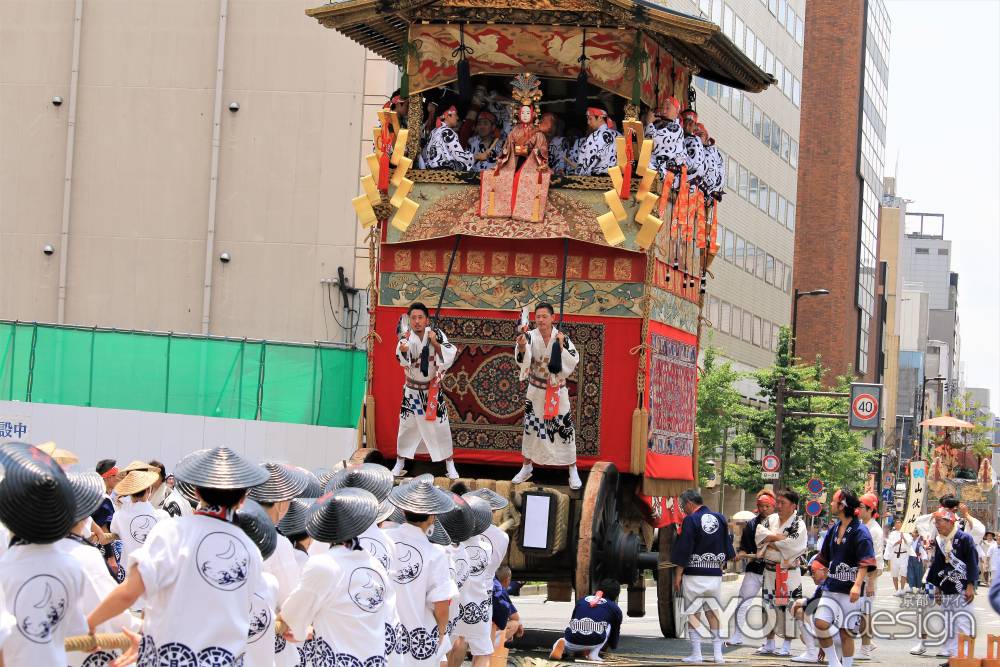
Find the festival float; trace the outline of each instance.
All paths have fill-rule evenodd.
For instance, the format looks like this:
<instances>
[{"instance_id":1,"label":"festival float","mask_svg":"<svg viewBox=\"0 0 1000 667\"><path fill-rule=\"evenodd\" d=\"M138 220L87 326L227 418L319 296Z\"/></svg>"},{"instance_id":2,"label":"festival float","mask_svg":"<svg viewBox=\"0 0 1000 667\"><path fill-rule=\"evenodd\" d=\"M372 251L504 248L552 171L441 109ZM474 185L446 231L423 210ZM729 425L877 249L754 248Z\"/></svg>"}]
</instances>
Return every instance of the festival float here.
<instances>
[{"instance_id":1,"label":"festival float","mask_svg":"<svg viewBox=\"0 0 1000 667\"><path fill-rule=\"evenodd\" d=\"M307 10L307 14L399 66L402 77L398 99L381 112L354 207L367 234L371 268L367 391L354 461L394 459L402 390L401 371L394 355L400 318L412 301L430 306L433 324L459 349L456 361L440 383L440 406L449 412L457 464L469 489L488 487L513 501L497 520L512 536L508 559L516 579L548 582L549 599L589 595L601 577L614 577L628 585L628 614L644 615L644 572L652 571L657 585L660 626L665 636L675 635L669 547L677 531L665 528L682 518L675 496L698 482L695 419L698 350L705 286L717 248L718 202L686 187L682 173L664 180L648 165L653 143L644 137L643 109L660 109L671 96L684 108L695 108L694 75L749 92L760 92L773 82L710 22L639 0L346 0ZM540 474L522 485L508 482L519 465L525 390L513 354L520 311L541 301L556 303L559 328L570 335L581 357L568 383L580 467L586 474L584 489L575 491ZM458 98L459 115L486 102L508 106L513 121L496 168L481 171L418 168L427 99L437 99L443 90ZM599 99L622 131L615 144L617 163L599 174L568 175L545 169L535 127L543 111L557 113L571 128L594 101Z\"/></svg>"},{"instance_id":2,"label":"festival float","mask_svg":"<svg viewBox=\"0 0 1000 667\"><path fill-rule=\"evenodd\" d=\"M922 421L919 426L937 429L941 432L930 440L933 446L927 475L929 492L935 497L953 495L966 503L979 503L986 500L986 496L993 488L995 484L993 470L990 456L978 456L964 440L960 433L965 430L975 428L974 424L949 415L943 415ZM992 525L991 517L985 517L987 525Z\"/></svg>"}]
</instances>

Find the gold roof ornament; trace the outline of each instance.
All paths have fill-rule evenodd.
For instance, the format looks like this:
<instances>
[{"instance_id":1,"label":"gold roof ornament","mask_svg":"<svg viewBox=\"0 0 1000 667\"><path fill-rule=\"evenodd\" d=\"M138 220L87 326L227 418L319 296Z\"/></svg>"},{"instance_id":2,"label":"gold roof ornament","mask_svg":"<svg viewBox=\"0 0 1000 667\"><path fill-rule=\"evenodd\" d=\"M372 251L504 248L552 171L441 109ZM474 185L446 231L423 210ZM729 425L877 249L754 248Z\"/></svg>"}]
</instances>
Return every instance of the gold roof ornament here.
<instances>
[{"instance_id":1,"label":"gold roof ornament","mask_svg":"<svg viewBox=\"0 0 1000 667\"><path fill-rule=\"evenodd\" d=\"M535 74L528 72L515 75L511 83L513 99L525 106L534 106L543 96L541 89L541 81Z\"/></svg>"}]
</instances>

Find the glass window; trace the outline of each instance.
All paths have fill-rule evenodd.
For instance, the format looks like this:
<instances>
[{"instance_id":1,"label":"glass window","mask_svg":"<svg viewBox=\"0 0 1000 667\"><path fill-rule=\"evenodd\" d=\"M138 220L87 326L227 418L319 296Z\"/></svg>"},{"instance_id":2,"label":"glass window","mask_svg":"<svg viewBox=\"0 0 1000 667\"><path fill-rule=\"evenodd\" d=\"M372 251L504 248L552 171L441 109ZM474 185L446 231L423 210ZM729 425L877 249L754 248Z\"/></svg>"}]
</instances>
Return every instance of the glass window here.
<instances>
[{"instance_id":1,"label":"glass window","mask_svg":"<svg viewBox=\"0 0 1000 667\"><path fill-rule=\"evenodd\" d=\"M709 80L707 84L706 92L708 96L714 98L712 99L717 99L719 95L719 84L713 81Z\"/></svg>"},{"instance_id":2,"label":"glass window","mask_svg":"<svg viewBox=\"0 0 1000 667\"><path fill-rule=\"evenodd\" d=\"M749 197L748 191L749 185L749 173L746 167L741 165L739 168L739 185L738 192L739 196L745 199Z\"/></svg>"},{"instance_id":3,"label":"glass window","mask_svg":"<svg viewBox=\"0 0 1000 667\"><path fill-rule=\"evenodd\" d=\"M724 33L731 38L733 33L734 15L732 8L726 5L724 10L724 14L722 28Z\"/></svg>"},{"instance_id":4,"label":"glass window","mask_svg":"<svg viewBox=\"0 0 1000 667\"><path fill-rule=\"evenodd\" d=\"M723 4L721 0L713 0L712 7L711 16L712 22L718 24L716 25L721 25L723 18Z\"/></svg>"},{"instance_id":5,"label":"glass window","mask_svg":"<svg viewBox=\"0 0 1000 667\"><path fill-rule=\"evenodd\" d=\"M732 98L731 115L738 120L741 118L742 101L744 95L742 91L737 89L732 89Z\"/></svg>"},{"instance_id":6,"label":"glass window","mask_svg":"<svg viewBox=\"0 0 1000 667\"><path fill-rule=\"evenodd\" d=\"M785 132L781 130L781 144L780 155L783 160L788 161L790 154L790 139L789 135Z\"/></svg>"},{"instance_id":7,"label":"glass window","mask_svg":"<svg viewBox=\"0 0 1000 667\"><path fill-rule=\"evenodd\" d=\"M761 339L762 319L757 316L753 316L752 325L752 345L760 346L762 342Z\"/></svg>"},{"instance_id":8,"label":"glass window","mask_svg":"<svg viewBox=\"0 0 1000 667\"><path fill-rule=\"evenodd\" d=\"M795 106L800 106L801 102L801 83L799 79L795 78L793 80L792 93L791 97L793 102Z\"/></svg>"},{"instance_id":9,"label":"glass window","mask_svg":"<svg viewBox=\"0 0 1000 667\"><path fill-rule=\"evenodd\" d=\"M745 42L743 47L746 54L750 60L754 60L756 43L756 35L747 25L745 35Z\"/></svg>"},{"instance_id":10,"label":"glass window","mask_svg":"<svg viewBox=\"0 0 1000 667\"><path fill-rule=\"evenodd\" d=\"M706 87L706 81L699 77L694 77L695 86L700 90L704 91Z\"/></svg>"},{"instance_id":11,"label":"glass window","mask_svg":"<svg viewBox=\"0 0 1000 667\"><path fill-rule=\"evenodd\" d=\"M762 119L763 115L761 111L758 107L754 106L753 113L753 118L752 131L753 135L759 139L761 137L762 125Z\"/></svg>"},{"instance_id":12,"label":"glass window","mask_svg":"<svg viewBox=\"0 0 1000 667\"><path fill-rule=\"evenodd\" d=\"M707 311L706 315L713 328L718 329L719 322L718 317L718 300L716 297L709 295L707 299Z\"/></svg>"},{"instance_id":13,"label":"glass window","mask_svg":"<svg viewBox=\"0 0 1000 667\"><path fill-rule=\"evenodd\" d=\"M778 0L778 10L776 15L779 23L783 23L785 19L787 8L787 0Z\"/></svg>"},{"instance_id":14,"label":"glass window","mask_svg":"<svg viewBox=\"0 0 1000 667\"><path fill-rule=\"evenodd\" d=\"M797 168L799 159L799 145L797 141L793 139L790 139L789 163L792 167Z\"/></svg>"},{"instance_id":15,"label":"glass window","mask_svg":"<svg viewBox=\"0 0 1000 667\"><path fill-rule=\"evenodd\" d=\"M768 9L773 15L777 16L778 6L778 0L768 0Z\"/></svg>"},{"instance_id":16,"label":"glass window","mask_svg":"<svg viewBox=\"0 0 1000 667\"><path fill-rule=\"evenodd\" d=\"M778 207L777 218L780 224L784 225L785 223L787 211L787 200L783 197L779 195L778 202Z\"/></svg>"},{"instance_id":17,"label":"glass window","mask_svg":"<svg viewBox=\"0 0 1000 667\"><path fill-rule=\"evenodd\" d=\"M725 229L724 246L724 259L730 262L734 262L735 244L735 235L733 231L729 229Z\"/></svg>"},{"instance_id":18,"label":"glass window","mask_svg":"<svg viewBox=\"0 0 1000 667\"><path fill-rule=\"evenodd\" d=\"M776 191L772 188L769 193L768 208L768 213L772 218L777 219L777 212L778 207L777 204L777 200L778 196Z\"/></svg>"},{"instance_id":19,"label":"glass window","mask_svg":"<svg viewBox=\"0 0 1000 667\"><path fill-rule=\"evenodd\" d=\"M720 323L719 330L724 333L728 333L731 331L732 307L728 302L722 301L720 305Z\"/></svg>"},{"instance_id":20,"label":"glass window","mask_svg":"<svg viewBox=\"0 0 1000 667\"><path fill-rule=\"evenodd\" d=\"M756 256L756 269L755 274L759 279L764 280L765 276L765 259L766 253L759 249Z\"/></svg>"},{"instance_id":21,"label":"glass window","mask_svg":"<svg viewBox=\"0 0 1000 667\"><path fill-rule=\"evenodd\" d=\"M745 241L741 236L737 235L736 237L735 252L735 263L738 268L744 268L745 249Z\"/></svg>"},{"instance_id":22,"label":"glass window","mask_svg":"<svg viewBox=\"0 0 1000 667\"><path fill-rule=\"evenodd\" d=\"M759 182L758 199L758 208L766 214L768 210L769 187L762 181Z\"/></svg>"},{"instance_id":23,"label":"glass window","mask_svg":"<svg viewBox=\"0 0 1000 667\"><path fill-rule=\"evenodd\" d=\"M735 192L738 190L739 178L739 164L732 158L728 158L727 177L727 187L731 190Z\"/></svg>"},{"instance_id":24,"label":"glass window","mask_svg":"<svg viewBox=\"0 0 1000 667\"><path fill-rule=\"evenodd\" d=\"M794 30L796 15L790 5L787 9L785 20L785 25L786 31L790 34L794 36Z\"/></svg>"},{"instance_id":25,"label":"glass window","mask_svg":"<svg viewBox=\"0 0 1000 667\"><path fill-rule=\"evenodd\" d=\"M775 258L771 255L767 253L765 260L765 282L768 284L775 285Z\"/></svg>"},{"instance_id":26,"label":"glass window","mask_svg":"<svg viewBox=\"0 0 1000 667\"><path fill-rule=\"evenodd\" d=\"M730 107L732 89L728 86L720 85L720 91L719 104L728 114Z\"/></svg>"},{"instance_id":27,"label":"glass window","mask_svg":"<svg viewBox=\"0 0 1000 667\"><path fill-rule=\"evenodd\" d=\"M750 181L749 200L752 205L756 206L758 201L758 197L759 181L756 175L750 174Z\"/></svg>"},{"instance_id":28,"label":"glass window","mask_svg":"<svg viewBox=\"0 0 1000 667\"><path fill-rule=\"evenodd\" d=\"M785 75L782 80L782 91L790 100L793 96L793 82L795 78L787 68L785 71Z\"/></svg>"},{"instance_id":29,"label":"glass window","mask_svg":"<svg viewBox=\"0 0 1000 667\"><path fill-rule=\"evenodd\" d=\"M699 0L699 8L701 12L707 16L709 16L711 12L711 0Z\"/></svg>"},{"instance_id":30,"label":"glass window","mask_svg":"<svg viewBox=\"0 0 1000 667\"><path fill-rule=\"evenodd\" d=\"M792 272L790 266L788 271L786 271L785 278L784 291L787 293L791 293L792 289Z\"/></svg>"},{"instance_id":31,"label":"glass window","mask_svg":"<svg viewBox=\"0 0 1000 667\"><path fill-rule=\"evenodd\" d=\"M768 48L765 53L765 59L764 68L765 72L773 74L775 69L775 61L773 53Z\"/></svg>"},{"instance_id":32,"label":"glass window","mask_svg":"<svg viewBox=\"0 0 1000 667\"><path fill-rule=\"evenodd\" d=\"M772 151L777 155L780 151L780 130L775 122L772 127L771 140L770 144Z\"/></svg>"},{"instance_id":33,"label":"glass window","mask_svg":"<svg viewBox=\"0 0 1000 667\"><path fill-rule=\"evenodd\" d=\"M741 338L742 330L742 309L734 305L732 308L732 322L731 335L737 338Z\"/></svg>"},{"instance_id":34,"label":"glass window","mask_svg":"<svg viewBox=\"0 0 1000 667\"><path fill-rule=\"evenodd\" d=\"M742 124L749 129L751 125L752 115L752 109L753 105L748 95L743 95L742 114Z\"/></svg>"},{"instance_id":35,"label":"glass window","mask_svg":"<svg viewBox=\"0 0 1000 667\"><path fill-rule=\"evenodd\" d=\"M774 75L778 82L779 87L783 88L784 81L785 77L785 72L783 64L779 59L775 58L774 63Z\"/></svg>"},{"instance_id":36,"label":"glass window","mask_svg":"<svg viewBox=\"0 0 1000 667\"><path fill-rule=\"evenodd\" d=\"M779 260L775 259L775 269L774 286L779 289L783 289L784 282L784 278L785 264Z\"/></svg>"},{"instance_id":37,"label":"glass window","mask_svg":"<svg viewBox=\"0 0 1000 667\"><path fill-rule=\"evenodd\" d=\"M744 43L744 35L745 25L742 19L737 14L735 18L733 41L740 48Z\"/></svg>"},{"instance_id":38,"label":"glass window","mask_svg":"<svg viewBox=\"0 0 1000 667\"><path fill-rule=\"evenodd\" d=\"M753 318L752 313L744 310L742 320L742 339L747 342L752 342L752 328L753 324L752 320Z\"/></svg>"},{"instance_id":39,"label":"glass window","mask_svg":"<svg viewBox=\"0 0 1000 667\"><path fill-rule=\"evenodd\" d=\"M755 64L762 69L764 68L765 60L766 48L762 39L758 38L757 41L757 46L755 54Z\"/></svg>"},{"instance_id":40,"label":"glass window","mask_svg":"<svg viewBox=\"0 0 1000 667\"><path fill-rule=\"evenodd\" d=\"M780 325L772 323L771 330L772 347L771 348L772 351L776 351L778 349L780 338Z\"/></svg>"},{"instance_id":41,"label":"glass window","mask_svg":"<svg viewBox=\"0 0 1000 667\"><path fill-rule=\"evenodd\" d=\"M796 17L795 22L795 40L799 45L803 45L804 41L804 22L801 17Z\"/></svg>"},{"instance_id":42,"label":"glass window","mask_svg":"<svg viewBox=\"0 0 1000 667\"><path fill-rule=\"evenodd\" d=\"M762 141L766 146L770 146L771 128L771 119L765 115L763 116L762 131L760 137Z\"/></svg>"},{"instance_id":43,"label":"glass window","mask_svg":"<svg viewBox=\"0 0 1000 667\"><path fill-rule=\"evenodd\" d=\"M795 227L795 205L789 200L786 221L785 225L789 229L794 231Z\"/></svg>"},{"instance_id":44,"label":"glass window","mask_svg":"<svg viewBox=\"0 0 1000 667\"><path fill-rule=\"evenodd\" d=\"M755 270L756 254L756 249L753 243L747 241L746 246L746 259L745 270L749 273L753 274Z\"/></svg>"}]
</instances>

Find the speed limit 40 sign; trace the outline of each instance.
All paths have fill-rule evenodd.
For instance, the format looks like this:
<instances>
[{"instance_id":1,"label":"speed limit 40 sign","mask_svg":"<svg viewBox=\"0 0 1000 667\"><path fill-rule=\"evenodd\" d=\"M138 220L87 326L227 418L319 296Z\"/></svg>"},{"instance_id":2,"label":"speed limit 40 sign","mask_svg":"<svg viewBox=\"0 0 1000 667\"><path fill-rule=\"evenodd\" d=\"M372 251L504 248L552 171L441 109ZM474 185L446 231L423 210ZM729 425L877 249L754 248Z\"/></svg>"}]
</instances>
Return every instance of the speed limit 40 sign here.
<instances>
[{"instance_id":1,"label":"speed limit 40 sign","mask_svg":"<svg viewBox=\"0 0 1000 667\"><path fill-rule=\"evenodd\" d=\"M874 429L878 427L881 421L882 385L878 384L852 383L850 397L849 422L850 428L863 429Z\"/></svg>"}]
</instances>

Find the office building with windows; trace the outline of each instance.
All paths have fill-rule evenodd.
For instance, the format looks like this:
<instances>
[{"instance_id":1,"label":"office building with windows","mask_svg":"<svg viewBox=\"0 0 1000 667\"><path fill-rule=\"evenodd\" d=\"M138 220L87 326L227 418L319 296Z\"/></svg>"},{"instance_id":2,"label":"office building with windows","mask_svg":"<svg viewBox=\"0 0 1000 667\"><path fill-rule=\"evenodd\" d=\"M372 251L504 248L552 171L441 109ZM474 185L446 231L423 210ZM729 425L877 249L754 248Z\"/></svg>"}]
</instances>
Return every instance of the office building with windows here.
<instances>
[{"instance_id":1,"label":"office building with windows","mask_svg":"<svg viewBox=\"0 0 1000 667\"><path fill-rule=\"evenodd\" d=\"M797 193L798 211L793 288L803 291L824 288L831 292L828 297L802 300L798 309L797 354L806 361L821 357L831 383L836 376L850 373L872 381L879 376L878 249L878 219L883 187L890 22L883 0L849 0L843 3L813 3L806 15L807 42L803 58L800 168Z\"/></svg>"},{"instance_id":2,"label":"office building with windows","mask_svg":"<svg viewBox=\"0 0 1000 667\"><path fill-rule=\"evenodd\" d=\"M761 94L750 94L695 77L696 106L699 117L727 160L727 190L719 210L719 253L711 268L713 279L709 281L704 315L711 324L711 342L739 369L748 370L772 364L780 327L789 324L799 159L799 120L802 91L802 62L805 33L805 2L801 0L672 0L667 3L672 9L709 18L760 67L773 75L777 82Z\"/></svg>"}]
</instances>

